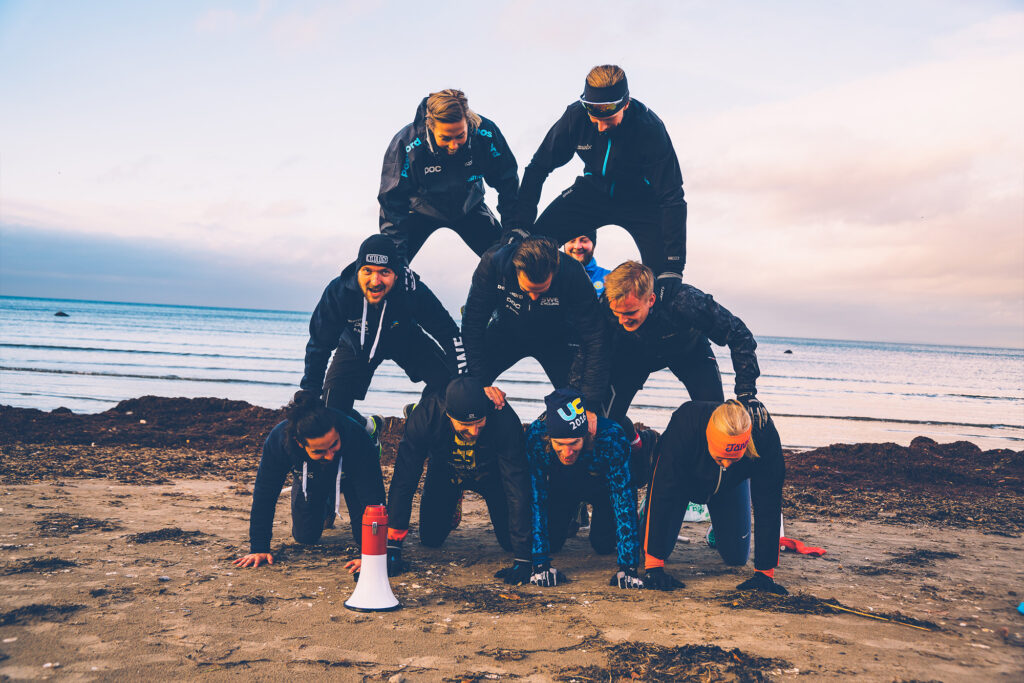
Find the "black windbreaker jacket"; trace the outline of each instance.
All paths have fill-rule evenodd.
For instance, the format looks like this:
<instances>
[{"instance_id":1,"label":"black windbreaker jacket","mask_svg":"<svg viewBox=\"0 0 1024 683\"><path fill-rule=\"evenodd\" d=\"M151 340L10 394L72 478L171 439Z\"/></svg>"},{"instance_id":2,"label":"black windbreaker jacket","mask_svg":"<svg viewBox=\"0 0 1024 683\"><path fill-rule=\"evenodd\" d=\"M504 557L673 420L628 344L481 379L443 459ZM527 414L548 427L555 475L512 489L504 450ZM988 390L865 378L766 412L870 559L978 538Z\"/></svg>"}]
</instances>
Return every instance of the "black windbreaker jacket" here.
<instances>
[{"instance_id":1,"label":"black windbreaker jacket","mask_svg":"<svg viewBox=\"0 0 1024 683\"><path fill-rule=\"evenodd\" d=\"M513 244L486 252L475 270L463 317L462 328L469 374L488 381L485 359L485 332L493 313L498 313L494 324L502 326L519 339L540 347L578 343L585 362L580 389L587 409L597 411L607 391L610 359L610 347L607 328L592 284L581 264L564 254L559 254L559 265L548 290L535 302L519 288L516 271L512 261L518 245Z\"/></svg>"},{"instance_id":2,"label":"black windbreaker jacket","mask_svg":"<svg viewBox=\"0 0 1024 683\"><path fill-rule=\"evenodd\" d=\"M357 262L345 267L340 276L328 284L310 320L310 336L305 355L305 372L299 387L321 393L330 354L338 347L347 346L371 365L380 352L377 348L390 335L401 335L418 324L437 341L449 357L452 367L456 367L456 354L462 352L458 326L430 289L409 269L396 273L396 283L380 305L369 305L357 282Z\"/></svg>"},{"instance_id":3,"label":"black windbreaker jacket","mask_svg":"<svg viewBox=\"0 0 1024 683\"><path fill-rule=\"evenodd\" d=\"M293 487L306 487L309 496L325 500L336 484L339 464L342 470L342 494L353 488L372 504L384 504L384 488L377 451L363 427L359 425L339 411L333 411L341 447L333 460L313 460L288 434L288 420L281 422L272 430L265 441L253 491L253 498L250 516L250 553L269 553L276 505L288 472L292 472ZM354 519L352 528L357 529L360 522Z\"/></svg>"},{"instance_id":4,"label":"black windbreaker jacket","mask_svg":"<svg viewBox=\"0 0 1024 683\"><path fill-rule=\"evenodd\" d=\"M483 180L498 192L498 208L504 228L510 229L516 227L519 176L517 162L502 134L494 122L483 117L479 128L469 133L467 142L452 156L444 149L437 149L433 137L426 128L426 97L417 108L414 122L406 126L393 138L385 155L378 198L380 205L380 227L382 232L392 226L401 229L401 223L412 211L449 223L463 217L484 199Z\"/></svg>"},{"instance_id":5,"label":"black windbreaker jacket","mask_svg":"<svg viewBox=\"0 0 1024 683\"><path fill-rule=\"evenodd\" d=\"M474 448L476 465L469 475L479 480L492 476L499 476L508 501L510 533L515 557L530 558L530 505L531 489L525 451L525 440L521 420L507 402L503 410L492 410ZM442 397L434 394L417 405L407 420L404 435L399 445L388 495L389 528L401 531L408 529L413 499L427 458L433 461L432 466L450 464L454 442L454 431Z\"/></svg>"},{"instance_id":6,"label":"black windbreaker jacket","mask_svg":"<svg viewBox=\"0 0 1024 683\"><path fill-rule=\"evenodd\" d=\"M520 223L528 229L534 223L543 184L551 172L569 162L576 153L584 163L584 174L576 181L591 184L600 192L617 201L659 206L666 262L677 266L680 273L685 263L686 206L679 163L667 130L658 116L636 99L632 99L621 123L608 131L598 132L580 101L570 104L560 119L552 126L524 172L520 193Z\"/></svg>"},{"instance_id":7,"label":"black windbreaker jacket","mask_svg":"<svg viewBox=\"0 0 1024 683\"><path fill-rule=\"evenodd\" d=\"M643 324L635 332L628 332L618 324L608 307L607 297L602 297L602 305L609 314L610 323L614 329L615 354L641 354L654 365L668 366L672 360L686 354L706 337L719 346L728 346L735 372L735 395L756 394L756 381L760 373L755 351L757 344L751 332L741 320L715 301L712 296L690 285L671 279L658 289L656 300Z\"/></svg>"},{"instance_id":8,"label":"black windbreaker jacket","mask_svg":"<svg viewBox=\"0 0 1024 683\"><path fill-rule=\"evenodd\" d=\"M650 489L649 521L646 527L644 543L647 554L665 560L671 551L676 530L672 529L673 511L690 502L705 504L717 492L730 489L749 479L754 521L755 569L771 570L778 564L782 493L785 476L785 464L777 431L771 420L763 430L754 425L752 438L760 458L745 457L724 470L712 459L707 446L706 428L712 412L720 404L713 402L687 402L674 412L669 424L656 446L655 467Z\"/></svg>"}]
</instances>

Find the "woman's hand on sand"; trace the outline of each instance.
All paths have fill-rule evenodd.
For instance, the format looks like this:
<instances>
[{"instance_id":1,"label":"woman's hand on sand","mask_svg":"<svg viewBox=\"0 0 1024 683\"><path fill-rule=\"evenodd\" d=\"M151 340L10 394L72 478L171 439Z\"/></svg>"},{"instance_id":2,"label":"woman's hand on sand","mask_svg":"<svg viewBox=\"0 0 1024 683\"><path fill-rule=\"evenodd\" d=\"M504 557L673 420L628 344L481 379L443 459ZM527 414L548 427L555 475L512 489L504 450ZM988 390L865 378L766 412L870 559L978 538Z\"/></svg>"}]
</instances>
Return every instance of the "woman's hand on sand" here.
<instances>
[{"instance_id":1,"label":"woman's hand on sand","mask_svg":"<svg viewBox=\"0 0 1024 683\"><path fill-rule=\"evenodd\" d=\"M232 564L238 567L248 567L252 566L254 568L260 566L261 562L271 565L273 564L273 556L269 553L251 553L233 561Z\"/></svg>"}]
</instances>

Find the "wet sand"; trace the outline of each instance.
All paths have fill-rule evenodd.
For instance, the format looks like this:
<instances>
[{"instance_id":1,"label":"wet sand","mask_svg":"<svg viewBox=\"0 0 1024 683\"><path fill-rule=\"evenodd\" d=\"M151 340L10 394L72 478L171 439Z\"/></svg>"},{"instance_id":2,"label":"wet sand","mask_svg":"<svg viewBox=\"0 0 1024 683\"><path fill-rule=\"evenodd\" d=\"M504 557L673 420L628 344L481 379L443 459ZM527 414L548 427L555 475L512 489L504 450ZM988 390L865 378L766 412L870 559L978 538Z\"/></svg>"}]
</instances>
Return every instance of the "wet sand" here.
<instances>
[{"instance_id":1,"label":"wet sand","mask_svg":"<svg viewBox=\"0 0 1024 683\"><path fill-rule=\"evenodd\" d=\"M1024 454L918 440L908 449L889 444L840 445L787 456L786 535L829 550L821 559L784 553L776 579L791 590L791 599L749 599L733 590L752 570L727 568L703 540L705 524L687 524L667 567L688 586L674 593L621 591L607 585L615 560L593 555L584 531L556 557L556 565L574 580L558 588L507 587L491 578L509 559L494 540L481 499L468 495L463 522L440 550L406 542L413 570L391 582L404 608L393 613L365 614L343 608L354 584L341 567L355 552L344 516L319 546L304 548L291 543L286 495L280 501L274 529L275 565L252 570L234 569L229 561L245 552L251 489L263 436L280 414L229 401L214 405L178 399L139 399L95 417L0 407L0 676L16 680L49 677L87 680L243 676L266 680L296 673L350 680L786 680L818 680L857 676L865 680L1019 680L1024 669L1024 618L1015 608L1024 597L1024 496L1021 482ZM388 462L402 425L396 419L384 459Z\"/></svg>"}]
</instances>

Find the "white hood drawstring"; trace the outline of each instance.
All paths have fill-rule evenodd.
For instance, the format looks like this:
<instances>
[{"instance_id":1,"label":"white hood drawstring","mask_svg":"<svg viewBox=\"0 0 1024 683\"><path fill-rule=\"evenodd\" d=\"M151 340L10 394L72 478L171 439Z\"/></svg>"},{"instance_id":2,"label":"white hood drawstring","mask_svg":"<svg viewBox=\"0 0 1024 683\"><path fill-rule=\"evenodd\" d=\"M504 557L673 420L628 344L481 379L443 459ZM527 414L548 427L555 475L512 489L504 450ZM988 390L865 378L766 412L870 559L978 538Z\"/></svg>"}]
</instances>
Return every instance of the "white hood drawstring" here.
<instances>
[{"instance_id":1,"label":"white hood drawstring","mask_svg":"<svg viewBox=\"0 0 1024 683\"><path fill-rule=\"evenodd\" d=\"M342 467L341 455L339 451L338 456L338 468L336 480L336 486L334 510L335 516L338 516L340 507L341 489L341 482L343 474Z\"/></svg>"},{"instance_id":2,"label":"white hood drawstring","mask_svg":"<svg viewBox=\"0 0 1024 683\"><path fill-rule=\"evenodd\" d=\"M372 360L379 342L384 323L384 315L386 311L387 301L385 300L382 306L381 312L375 339L371 348L368 359ZM360 347L363 348L365 344L365 336L367 321L368 302L364 296L363 301L363 309L362 322L360 336Z\"/></svg>"},{"instance_id":3,"label":"white hood drawstring","mask_svg":"<svg viewBox=\"0 0 1024 683\"><path fill-rule=\"evenodd\" d=\"M335 502L334 509L335 515L339 515L341 491L341 481L343 476L342 463L341 457L339 452L338 457L338 468L336 480ZM307 486L308 462L303 462L302 489L304 500L308 501Z\"/></svg>"}]
</instances>

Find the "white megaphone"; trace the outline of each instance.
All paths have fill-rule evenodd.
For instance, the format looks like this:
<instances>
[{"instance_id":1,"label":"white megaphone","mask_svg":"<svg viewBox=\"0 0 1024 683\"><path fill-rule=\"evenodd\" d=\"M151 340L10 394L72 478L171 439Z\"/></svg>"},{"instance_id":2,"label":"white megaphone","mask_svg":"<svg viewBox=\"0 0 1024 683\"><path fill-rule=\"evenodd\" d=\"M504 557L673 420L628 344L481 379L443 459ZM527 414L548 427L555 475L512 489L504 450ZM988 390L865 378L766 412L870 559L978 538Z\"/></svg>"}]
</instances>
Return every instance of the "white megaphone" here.
<instances>
[{"instance_id":1,"label":"white megaphone","mask_svg":"<svg viewBox=\"0 0 1024 683\"><path fill-rule=\"evenodd\" d=\"M401 606L391 589L387 572L387 537L388 521L387 510L384 505L370 505L365 508L362 520L362 559L359 578L353 594L343 605L350 610L365 612L395 610Z\"/></svg>"}]
</instances>

